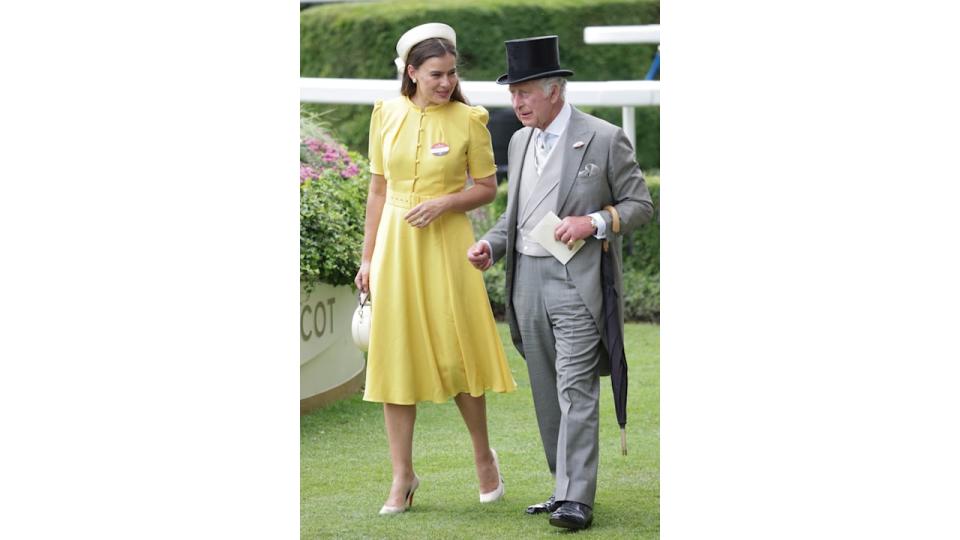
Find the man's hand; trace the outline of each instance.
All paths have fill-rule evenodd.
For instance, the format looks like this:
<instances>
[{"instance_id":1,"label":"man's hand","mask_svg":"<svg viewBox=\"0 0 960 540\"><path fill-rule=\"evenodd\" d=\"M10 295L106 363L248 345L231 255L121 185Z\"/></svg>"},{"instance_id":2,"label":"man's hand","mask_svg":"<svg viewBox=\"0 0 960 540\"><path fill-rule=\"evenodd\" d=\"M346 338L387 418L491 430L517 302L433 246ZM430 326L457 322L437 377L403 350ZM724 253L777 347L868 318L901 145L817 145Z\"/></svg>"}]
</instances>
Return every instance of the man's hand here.
<instances>
[{"instance_id":1,"label":"man's hand","mask_svg":"<svg viewBox=\"0 0 960 540\"><path fill-rule=\"evenodd\" d=\"M589 216L569 216L564 218L561 222L555 229L555 239L564 243L571 249L575 241L586 238L595 234L596 230Z\"/></svg>"},{"instance_id":2,"label":"man's hand","mask_svg":"<svg viewBox=\"0 0 960 540\"><path fill-rule=\"evenodd\" d=\"M492 254L487 243L486 242L478 241L467 250L467 257L470 263L476 268L482 271L486 270L492 266Z\"/></svg>"}]
</instances>

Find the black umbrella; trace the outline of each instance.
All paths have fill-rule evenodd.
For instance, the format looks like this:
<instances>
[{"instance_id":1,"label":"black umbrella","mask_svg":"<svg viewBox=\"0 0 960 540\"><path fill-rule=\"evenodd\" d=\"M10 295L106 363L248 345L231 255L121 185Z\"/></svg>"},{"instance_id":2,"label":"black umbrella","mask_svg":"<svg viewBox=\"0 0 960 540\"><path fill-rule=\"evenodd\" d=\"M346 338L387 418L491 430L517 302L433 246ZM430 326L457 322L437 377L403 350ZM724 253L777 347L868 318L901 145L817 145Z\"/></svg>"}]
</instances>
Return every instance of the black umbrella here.
<instances>
[{"instance_id":1,"label":"black umbrella","mask_svg":"<svg viewBox=\"0 0 960 540\"><path fill-rule=\"evenodd\" d=\"M624 349L622 319L620 315L620 307L619 296L615 286L615 275L613 255L609 250L609 240L604 240L602 245L601 266L603 285L603 308L604 328L610 364L610 372L616 415L620 427L622 456L627 454L625 428L626 422L627 378L627 366ZM617 235L620 231L620 222L617 210L612 206L608 206L604 209L609 211L612 217L612 232Z\"/></svg>"}]
</instances>

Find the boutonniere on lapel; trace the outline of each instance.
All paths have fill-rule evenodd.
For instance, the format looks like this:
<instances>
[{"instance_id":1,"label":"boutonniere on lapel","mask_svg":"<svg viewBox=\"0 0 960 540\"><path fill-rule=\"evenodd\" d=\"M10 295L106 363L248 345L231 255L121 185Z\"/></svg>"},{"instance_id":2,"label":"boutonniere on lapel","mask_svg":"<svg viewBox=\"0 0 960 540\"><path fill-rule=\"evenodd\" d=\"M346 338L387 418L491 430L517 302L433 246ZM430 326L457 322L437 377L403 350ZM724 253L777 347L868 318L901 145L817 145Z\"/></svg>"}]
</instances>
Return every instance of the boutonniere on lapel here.
<instances>
[{"instance_id":1,"label":"boutonniere on lapel","mask_svg":"<svg viewBox=\"0 0 960 540\"><path fill-rule=\"evenodd\" d=\"M430 149L431 153L435 156L442 156L446 155L449 151L449 146L443 142L439 142L432 145Z\"/></svg>"},{"instance_id":2,"label":"boutonniere on lapel","mask_svg":"<svg viewBox=\"0 0 960 540\"><path fill-rule=\"evenodd\" d=\"M584 146L586 144L582 141L577 141L571 146L575 149L578 149Z\"/></svg>"}]
</instances>

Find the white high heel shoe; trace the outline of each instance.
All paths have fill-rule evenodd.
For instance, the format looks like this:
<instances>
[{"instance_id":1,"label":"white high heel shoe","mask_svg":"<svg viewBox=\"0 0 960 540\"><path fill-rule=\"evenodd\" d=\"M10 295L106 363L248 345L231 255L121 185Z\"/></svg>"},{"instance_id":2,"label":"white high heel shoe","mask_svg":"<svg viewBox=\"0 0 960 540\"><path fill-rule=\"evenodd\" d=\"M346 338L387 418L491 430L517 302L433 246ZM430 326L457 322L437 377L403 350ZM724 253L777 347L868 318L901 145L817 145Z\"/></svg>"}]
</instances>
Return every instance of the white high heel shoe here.
<instances>
[{"instance_id":1,"label":"white high heel shoe","mask_svg":"<svg viewBox=\"0 0 960 540\"><path fill-rule=\"evenodd\" d=\"M495 450L491 449L498 475L498 484L497 488L490 492L486 493L480 492L479 497L481 503L490 503L495 502L503 498L505 491L504 482L500 469L497 454Z\"/></svg>"},{"instance_id":2,"label":"white high heel shoe","mask_svg":"<svg viewBox=\"0 0 960 540\"><path fill-rule=\"evenodd\" d=\"M401 513L407 511L412 506L414 494L420 483L419 477L415 475L414 480L409 489L404 500L404 504L401 506L393 506L383 505L379 512L379 515L389 515Z\"/></svg>"}]
</instances>

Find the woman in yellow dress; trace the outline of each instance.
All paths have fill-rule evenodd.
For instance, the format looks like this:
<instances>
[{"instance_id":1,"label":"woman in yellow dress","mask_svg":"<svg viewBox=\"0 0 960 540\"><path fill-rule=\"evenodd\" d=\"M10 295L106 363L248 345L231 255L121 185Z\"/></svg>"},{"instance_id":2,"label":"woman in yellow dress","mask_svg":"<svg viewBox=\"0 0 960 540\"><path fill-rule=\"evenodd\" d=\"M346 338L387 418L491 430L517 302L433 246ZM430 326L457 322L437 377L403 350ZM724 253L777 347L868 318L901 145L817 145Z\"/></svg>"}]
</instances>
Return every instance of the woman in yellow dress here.
<instances>
[{"instance_id":1,"label":"woman in yellow dress","mask_svg":"<svg viewBox=\"0 0 960 540\"><path fill-rule=\"evenodd\" d=\"M468 106L459 88L456 66L456 34L446 24L428 23L407 31L397 43L397 67L402 70L401 97L375 103L371 119L369 153L372 174L366 208L365 233L361 265L355 280L360 291L371 294L374 306L369 343L364 400L383 403L393 471L391 490L380 514L394 514L408 510L420 481L412 465L412 439L418 401L445 402L453 396L472 439L481 503L499 500L505 491L497 457L488 442L485 391L508 392L516 389L495 325L481 273L470 264L465 255L475 238L466 212L492 202L496 194L495 166L485 108ZM466 190L468 172L474 185Z\"/></svg>"}]
</instances>

